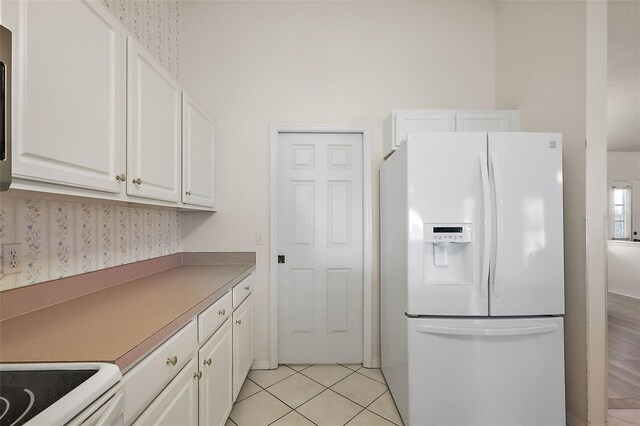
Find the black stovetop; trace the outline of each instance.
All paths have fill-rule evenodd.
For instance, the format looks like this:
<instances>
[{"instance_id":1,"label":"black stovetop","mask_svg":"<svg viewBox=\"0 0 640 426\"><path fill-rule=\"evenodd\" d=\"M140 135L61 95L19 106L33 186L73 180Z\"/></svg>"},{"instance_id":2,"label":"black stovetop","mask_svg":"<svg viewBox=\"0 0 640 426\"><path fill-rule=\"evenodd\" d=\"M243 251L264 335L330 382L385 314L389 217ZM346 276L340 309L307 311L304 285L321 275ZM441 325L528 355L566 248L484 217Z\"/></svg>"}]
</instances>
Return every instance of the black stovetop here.
<instances>
[{"instance_id":1,"label":"black stovetop","mask_svg":"<svg viewBox=\"0 0 640 426\"><path fill-rule=\"evenodd\" d=\"M95 374L97 370L2 370L0 374L0 426L20 426L53 404Z\"/></svg>"}]
</instances>

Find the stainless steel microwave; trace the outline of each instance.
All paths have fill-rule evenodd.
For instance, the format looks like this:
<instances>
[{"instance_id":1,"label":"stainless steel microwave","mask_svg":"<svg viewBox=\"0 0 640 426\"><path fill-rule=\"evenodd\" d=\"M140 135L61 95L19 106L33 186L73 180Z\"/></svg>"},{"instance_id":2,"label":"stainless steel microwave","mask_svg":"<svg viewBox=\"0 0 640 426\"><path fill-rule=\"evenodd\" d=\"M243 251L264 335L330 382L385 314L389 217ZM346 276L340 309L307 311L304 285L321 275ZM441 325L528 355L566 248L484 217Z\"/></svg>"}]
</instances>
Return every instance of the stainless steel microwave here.
<instances>
[{"instance_id":1,"label":"stainless steel microwave","mask_svg":"<svg viewBox=\"0 0 640 426\"><path fill-rule=\"evenodd\" d=\"M11 69L12 47L12 36L10 31L4 27L0 25L0 126L0 191L7 191L11 184L12 169L11 164L12 158L11 141L12 137L11 128Z\"/></svg>"}]
</instances>

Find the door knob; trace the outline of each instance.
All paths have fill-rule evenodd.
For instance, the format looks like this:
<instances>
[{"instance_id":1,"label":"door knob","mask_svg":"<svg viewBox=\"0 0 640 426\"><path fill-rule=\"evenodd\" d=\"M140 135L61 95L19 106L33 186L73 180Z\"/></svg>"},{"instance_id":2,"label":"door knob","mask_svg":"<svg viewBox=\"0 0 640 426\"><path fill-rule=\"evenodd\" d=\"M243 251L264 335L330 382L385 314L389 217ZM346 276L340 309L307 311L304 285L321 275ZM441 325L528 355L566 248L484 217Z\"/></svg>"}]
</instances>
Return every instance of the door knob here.
<instances>
[{"instance_id":1,"label":"door knob","mask_svg":"<svg viewBox=\"0 0 640 426\"><path fill-rule=\"evenodd\" d=\"M198 373L194 373L193 377L198 379L199 381L202 377L202 372L200 371L196 372Z\"/></svg>"},{"instance_id":2,"label":"door knob","mask_svg":"<svg viewBox=\"0 0 640 426\"><path fill-rule=\"evenodd\" d=\"M174 357L167 358L166 363L168 365L176 366L178 360L177 356L172 356Z\"/></svg>"},{"instance_id":3,"label":"door knob","mask_svg":"<svg viewBox=\"0 0 640 426\"><path fill-rule=\"evenodd\" d=\"M134 184L141 185L142 181L143 180L139 177L132 180L132 181Z\"/></svg>"},{"instance_id":4,"label":"door knob","mask_svg":"<svg viewBox=\"0 0 640 426\"><path fill-rule=\"evenodd\" d=\"M245 286L244 289L248 291L250 290L250 286Z\"/></svg>"},{"instance_id":5,"label":"door knob","mask_svg":"<svg viewBox=\"0 0 640 426\"><path fill-rule=\"evenodd\" d=\"M239 320L236 320L236 322L239 326L241 323L241 319L237 319Z\"/></svg>"},{"instance_id":6,"label":"door knob","mask_svg":"<svg viewBox=\"0 0 640 426\"><path fill-rule=\"evenodd\" d=\"M226 312L225 309L221 309L220 311L219 309L219 315L220 315L224 316Z\"/></svg>"},{"instance_id":7,"label":"door knob","mask_svg":"<svg viewBox=\"0 0 640 426\"><path fill-rule=\"evenodd\" d=\"M212 362L212 359L210 358L206 360L204 360L203 364L204 362L204 365L210 366Z\"/></svg>"},{"instance_id":8,"label":"door knob","mask_svg":"<svg viewBox=\"0 0 640 426\"><path fill-rule=\"evenodd\" d=\"M126 179L126 175L124 173L120 173L122 174L116 175L116 180L122 182L124 182Z\"/></svg>"},{"instance_id":9,"label":"door knob","mask_svg":"<svg viewBox=\"0 0 640 426\"><path fill-rule=\"evenodd\" d=\"M192 196L192 192L190 191L186 191L185 194L190 196L191 194Z\"/></svg>"}]
</instances>

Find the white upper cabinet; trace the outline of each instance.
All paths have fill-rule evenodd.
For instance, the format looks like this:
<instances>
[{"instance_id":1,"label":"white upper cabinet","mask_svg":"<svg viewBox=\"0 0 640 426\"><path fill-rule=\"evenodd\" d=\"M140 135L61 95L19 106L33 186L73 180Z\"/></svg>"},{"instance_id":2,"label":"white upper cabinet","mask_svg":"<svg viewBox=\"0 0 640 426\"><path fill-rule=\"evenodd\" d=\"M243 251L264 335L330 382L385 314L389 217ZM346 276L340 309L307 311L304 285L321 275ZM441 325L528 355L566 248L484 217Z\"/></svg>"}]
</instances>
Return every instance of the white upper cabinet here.
<instances>
[{"instance_id":1,"label":"white upper cabinet","mask_svg":"<svg viewBox=\"0 0 640 426\"><path fill-rule=\"evenodd\" d=\"M478 111L438 110L393 110L384 123L383 145L385 159L405 141L409 133L454 132L474 132L481 131L486 132L519 131L519 110L482 110Z\"/></svg>"},{"instance_id":2,"label":"white upper cabinet","mask_svg":"<svg viewBox=\"0 0 640 426\"><path fill-rule=\"evenodd\" d=\"M181 91L175 79L159 65L149 52L131 37L128 37L127 142L127 194L135 196L175 202L180 202L181 112Z\"/></svg>"},{"instance_id":3,"label":"white upper cabinet","mask_svg":"<svg viewBox=\"0 0 640 426\"><path fill-rule=\"evenodd\" d=\"M125 171L124 141L125 137L125 33L119 22L100 3L77 0L64 1L36 1L2 2L2 23L13 32L14 72L14 177L80 188L117 193L121 192L123 184L115 178Z\"/></svg>"},{"instance_id":4,"label":"white upper cabinet","mask_svg":"<svg viewBox=\"0 0 640 426\"><path fill-rule=\"evenodd\" d=\"M506 132L519 130L519 115L517 111L501 111L456 112L456 132Z\"/></svg>"},{"instance_id":5,"label":"white upper cabinet","mask_svg":"<svg viewBox=\"0 0 640 426\"><path fill-rule=\"evenodd\" d=\"M183 145L182 158L182 203L207 207L214 207L215 181L214 155L215 129L213 120L183 91L182 140Z\"/></svg>"}]
</instances>

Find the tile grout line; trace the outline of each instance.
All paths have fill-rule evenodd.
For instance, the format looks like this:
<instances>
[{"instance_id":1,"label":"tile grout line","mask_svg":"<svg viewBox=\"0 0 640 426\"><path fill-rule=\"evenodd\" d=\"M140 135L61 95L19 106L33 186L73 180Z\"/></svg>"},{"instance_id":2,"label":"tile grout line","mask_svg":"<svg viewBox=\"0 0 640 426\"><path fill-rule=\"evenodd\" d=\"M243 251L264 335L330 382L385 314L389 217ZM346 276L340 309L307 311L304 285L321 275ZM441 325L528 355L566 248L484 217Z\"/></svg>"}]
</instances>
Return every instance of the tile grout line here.
<instances>
[{"instance_id":1,"label":"tile grout line","mask_svg":"<svg viewBox=\"0 0 640 426\"><path fill-rule=\"evenodd\" d=\"M399 424L394 421L390 419L389 419L383 415L375 412L373 411L368 408L381 398L384 394L388 392L390 393L390 391L387 386L387 390L381 395L372 401L366 408L366 409L379 416L397 426L401 426ZM390 395L391 399L392 398L393 406L398 414L399 417L401 417L394 400L393 399Z\"/></svg>"},{"instance_id":2,"label":"tile grout line","mask_svg":"<svg viewBox=\"0 0 640 426\"><path fill-rule=\"evenodd\" d=\"M350 401L366 409L369 406L363 406L363 405L336 391L332 389L333 387L334 386L343 381L352 375L353 374L349 374L349 375L340 380L331 386L332 387L327 388L340 396L345 398ZM386 390L380 395L374 399L375 400L370 403L372 403L380 397L387 391L389 390L388 385L384 384L386 388ZM360 375L376 382L376 383L380 383L366 376ZM357 373L355 370L353 373Z\"/></svg>"}]
</instances>

